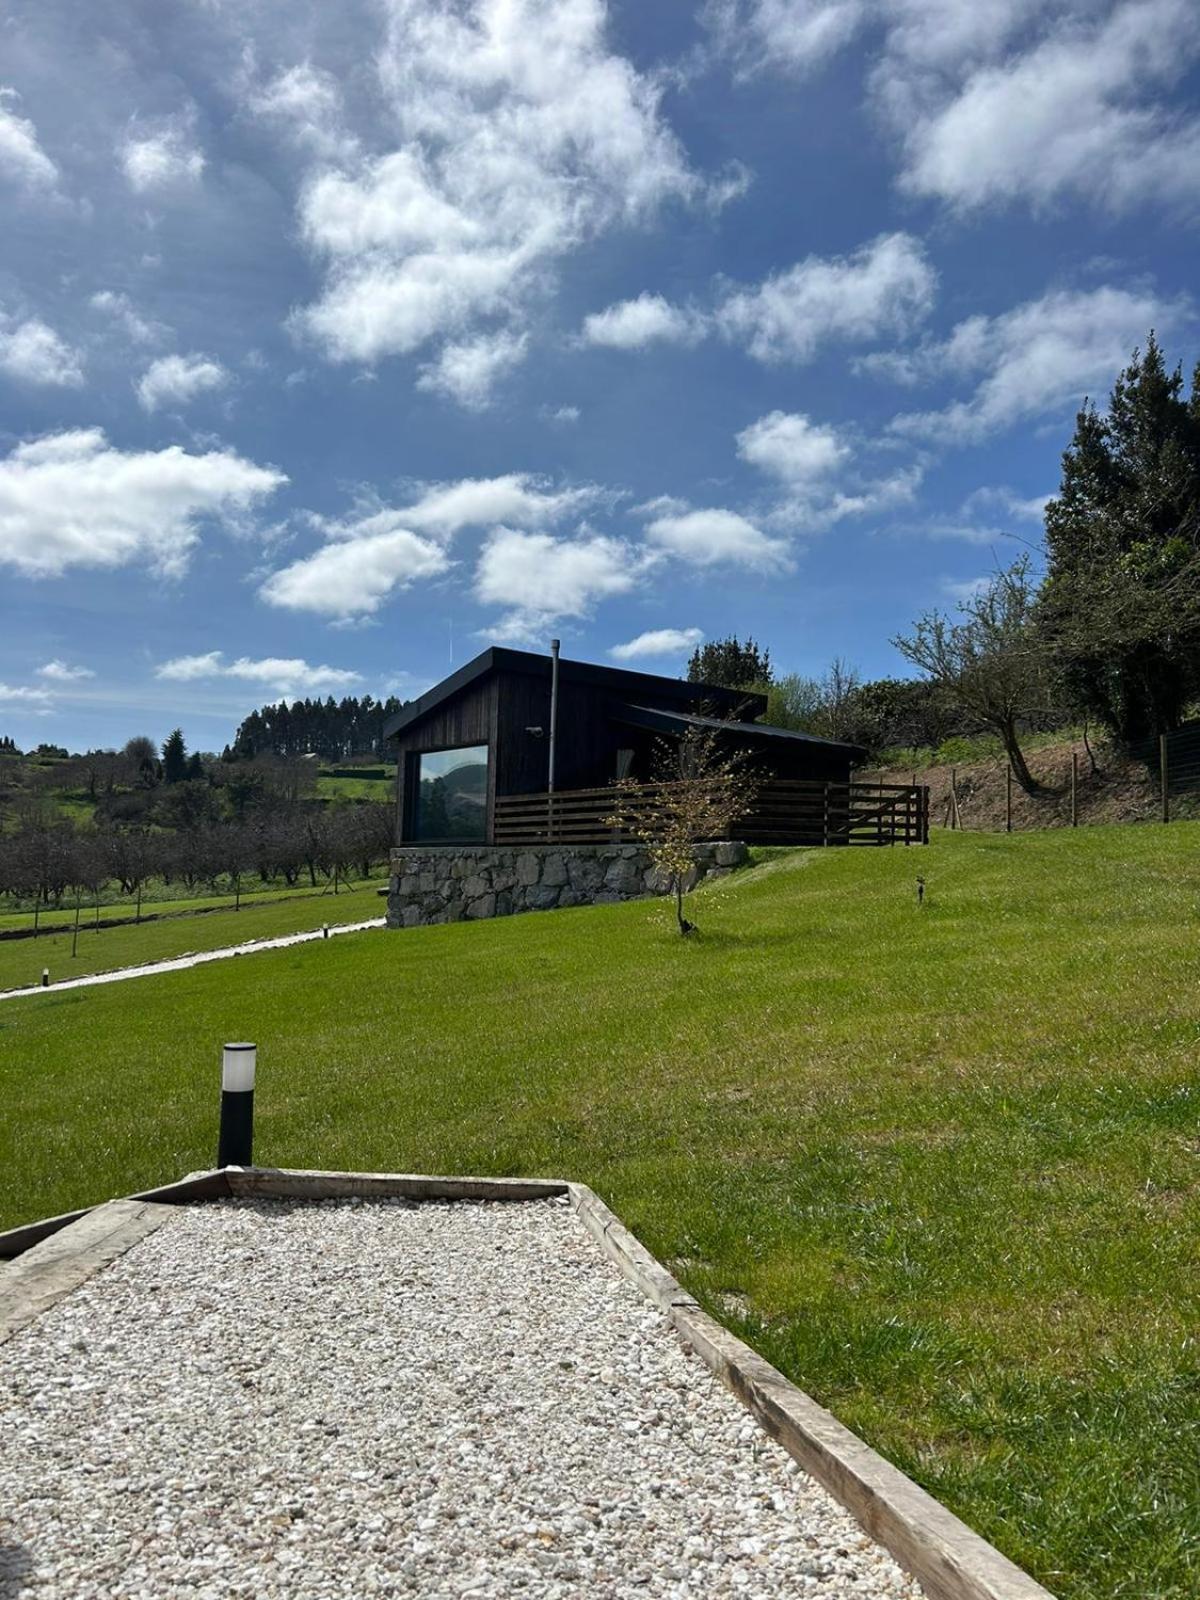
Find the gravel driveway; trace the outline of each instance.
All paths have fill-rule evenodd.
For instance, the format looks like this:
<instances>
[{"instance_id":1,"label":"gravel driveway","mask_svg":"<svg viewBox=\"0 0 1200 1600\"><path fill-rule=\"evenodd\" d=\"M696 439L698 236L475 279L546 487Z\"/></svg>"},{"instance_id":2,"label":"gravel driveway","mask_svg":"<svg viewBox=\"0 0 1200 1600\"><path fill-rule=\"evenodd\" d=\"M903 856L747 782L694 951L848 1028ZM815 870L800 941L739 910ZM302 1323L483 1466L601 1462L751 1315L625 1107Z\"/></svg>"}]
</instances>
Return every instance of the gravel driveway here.
<instances>
[{"instance_id":1,"label":"gravel driveway","mask_svg":"<svg viewBox=\"0 0 1200 1600\"><path fill-rule=\"evenodd\" d=\"M478 1597L813 1596L919 1600L920 1590L756 1425L595 1246L564 1200L527 1202L233 1201L184 1209L0 1349L0 1596L186 1600L356 1600L368 1596Z\"/></svg>"}]
</instances>

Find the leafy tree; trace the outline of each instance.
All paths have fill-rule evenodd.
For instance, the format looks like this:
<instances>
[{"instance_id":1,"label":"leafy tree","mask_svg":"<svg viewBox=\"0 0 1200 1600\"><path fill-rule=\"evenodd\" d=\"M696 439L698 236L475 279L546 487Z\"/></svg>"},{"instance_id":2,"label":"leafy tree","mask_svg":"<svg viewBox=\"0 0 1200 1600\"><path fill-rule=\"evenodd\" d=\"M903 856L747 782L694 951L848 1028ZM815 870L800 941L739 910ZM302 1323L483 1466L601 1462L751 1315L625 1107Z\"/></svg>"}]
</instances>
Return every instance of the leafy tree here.
<instances>
[{"instance_id":1,"label":"leafy tree","mask_svg":"<svg viewBox=\"0 0 1200 1600\"><path fill-rule=\"evenodd\" d=\"M142 787L151 788L159 781L160 771L157 746L147 735L135 736L127 741L122 753L130 769L135 783Z\"/></svg>"},{"instance_id":2,"label":"leafy tree","mask_svg":"<svg viewBox=\"0 0 1200 1600\"><path fill-rule=\"evenodd\" d=\"M677 741L657 740L652 766L652 781L648 785L629 778L616 782L614 810L604 823L646 843L650 862L674 897L678 929L685 936L695 931L695 925L683 915L683 898L694 880L696 844L728 837L734 823L752 807L758 789L744 752L724 749L716 730L691 727Z\"/></svg>"},{"instance_id":3,"label":"leafy tree","mask_svg":"<svg viewBox=\"0 0 1200 1600\"><path fill-rule=\"evenodd\" d=\"M1006 570L997 573L980 592L958 607L963 621L956 623L935 610L918 619L910 636L897 636L892 642L902 655L958 704L999 735L1018 783L1030 794L1039 790L1019 744L1018 729L1024 717L1046 700L1046 662L1034 626L1035 591L1028 558L1022 558Z\"/></svg>"},{"instance_id":4,"label":"leafy tree","mask_svg":"<svg viewBox=\"0 0 1200 1600\"><path fill-rule=\"evenodd\" d=\"M737 689L757 688L771 683L772 679L769 651L760 648L751 637L744 642L732 635L726 639L709 641L695 650L688 664L687 681Z\"/></svg>"},{"instance_id":5,"label":"leafy tree","mask_svg":"<svg viewBox=\"0 0 1200 1600\"><path fill-rule=\"evenodd\" d=\"M205 777L205 771L200 752L193 752L188 759L186 767L186 777L188 781L202 781Z\"/></svg>"},{"instance_id":6,"label":"leafy tree","mask_svg":"<svg viewBox=\"0 0 1200 1600\"><path fill-rule=\"evenodd\" d=\"M186 747L182 730L176 727L168 737L162 748L162 771L163 781L169 785L184 782L189 778Z\"/></svg>"},{"instance_id":7,"label":"leafy tree","mask_svg":"<svg viewBox=\"0 0 1200 1600\"><path fill-rule=\"evenodd\" d=\"M1047 576L1038 613L1067 692L1079 708L1095 716L1121 741L1129 745L1175 727L1200 689L1200 366L1185 399L1181 369L1168 371L1153 332L1143 353L1137 352L1114 386L1106 416L1089 404L1078 414L1074 438L1064 455L1060 492L1046 507Z\"/></svg>"}]
</instances>

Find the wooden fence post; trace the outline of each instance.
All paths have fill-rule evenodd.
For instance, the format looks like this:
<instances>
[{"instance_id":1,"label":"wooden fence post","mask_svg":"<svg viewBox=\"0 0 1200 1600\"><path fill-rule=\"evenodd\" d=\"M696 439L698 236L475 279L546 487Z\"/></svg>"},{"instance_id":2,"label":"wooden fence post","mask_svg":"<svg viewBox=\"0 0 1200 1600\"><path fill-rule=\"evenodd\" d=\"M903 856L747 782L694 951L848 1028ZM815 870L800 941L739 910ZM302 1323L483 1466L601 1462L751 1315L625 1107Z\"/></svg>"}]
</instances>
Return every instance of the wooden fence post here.
<instances>
[{"instance_id":1,"label":"wooden fence post","mask_svg":"<svg viewBox=\"0 0 1200 1600\"><path fill-rule=\"evenodd\" d=\"M1010 764L1006 768L1006 832L1011 834L1012 830L1012 770Z\"/></svg>"},{"instance_id":2,"label":"wooden fence post","mask_svg":"<svg viewBox=\"0 0 1200 1600\"><path fill-rule=\"evenodd\" d=\"M1168 751L1166 734L1160 734L1159 744L1160 762L1160 777L1162 821L1165 825L1170 820L1168 782Z\"/></svg>"}]
</instances>

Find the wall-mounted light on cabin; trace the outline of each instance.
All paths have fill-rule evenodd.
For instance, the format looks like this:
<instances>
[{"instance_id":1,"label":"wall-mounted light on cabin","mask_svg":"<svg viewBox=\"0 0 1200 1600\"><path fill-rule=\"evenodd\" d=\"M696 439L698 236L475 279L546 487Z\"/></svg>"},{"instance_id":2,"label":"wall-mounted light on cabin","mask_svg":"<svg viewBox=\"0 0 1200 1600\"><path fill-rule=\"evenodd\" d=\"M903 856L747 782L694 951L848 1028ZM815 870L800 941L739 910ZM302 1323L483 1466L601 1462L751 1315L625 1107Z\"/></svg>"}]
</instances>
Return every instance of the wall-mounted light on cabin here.
<instances>
[{"instance_id":1,"label":"wall-mounted light on cabin","mask_svg":"<svg viewBox=\"0 0 1200 1600\"><path fill-rule=\"evenodd\" d=\"M538 725L526 725L525 732L532 737L541 739L544 735L544 730L542 726Z\"/></svg>"}]
</instances>

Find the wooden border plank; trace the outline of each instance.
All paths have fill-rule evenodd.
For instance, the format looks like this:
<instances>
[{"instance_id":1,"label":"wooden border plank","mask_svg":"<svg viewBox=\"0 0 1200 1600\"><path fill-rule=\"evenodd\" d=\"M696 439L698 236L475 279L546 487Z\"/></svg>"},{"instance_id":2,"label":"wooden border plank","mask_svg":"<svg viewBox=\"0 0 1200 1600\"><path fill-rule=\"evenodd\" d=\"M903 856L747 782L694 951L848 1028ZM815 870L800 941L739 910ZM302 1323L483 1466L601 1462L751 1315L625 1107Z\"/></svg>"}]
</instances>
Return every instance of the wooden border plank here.
<instances>
[{"instance_id":1,"label":"wooden border plank","mask_svg":"<svg viewBox=\"0 0 1200 1600\"><path fill-rule=\"evenodd\" d=\"M182 1179L121 1198L133 1201L146 1201L176 1204L190 1201L227 1197L230 1192L227 1174L219 1168L188 1174ZM89 1207L20 1225L0 1234L0 1262L17 1258L39 1243L91 1213L97 1206Z\"/></svg>"},{"instance_id":2,"label":"wooden border plank","mask_svg":"<svg viewBox=\"0 0 1200 1600\"><path fill-rule=\"evenodd\" d=\"M313 1199L363 1197L465 1200L538 1200L568 1195L568 1183L558 1180L466 1177L363 1173L294 1169L255 1168L225 1168L232 1195L242 1197Z\"/></svg>"},{"instance_id":3,"label":"wooden border plank","mask_svg":"<svg viewBox=\"0 0 1200 1600\"><path fill-rule=\"evenodd\" d=\"M668 1318L683 1340L753 1413L762 1427L919 1581L930 1600L1054 1600L1044 1588L699 1307L697 1303L588 1187L573 1183L568 1187L573 1208L604 1252Z\"/></svg>"},{"instance_id":4,"label":"wooden border plank","mask_svg":"<svg viewBox=\"0 0 1200 1600\"><path fill-rule=\"evenodd\" d=\"M20 1258L0 1266L0 1344L27 1325L155 1229L172 1214L172 1206L132 1200L116 1200L97 1207L23 1253Z\"/></svg>"}]
</instances>

